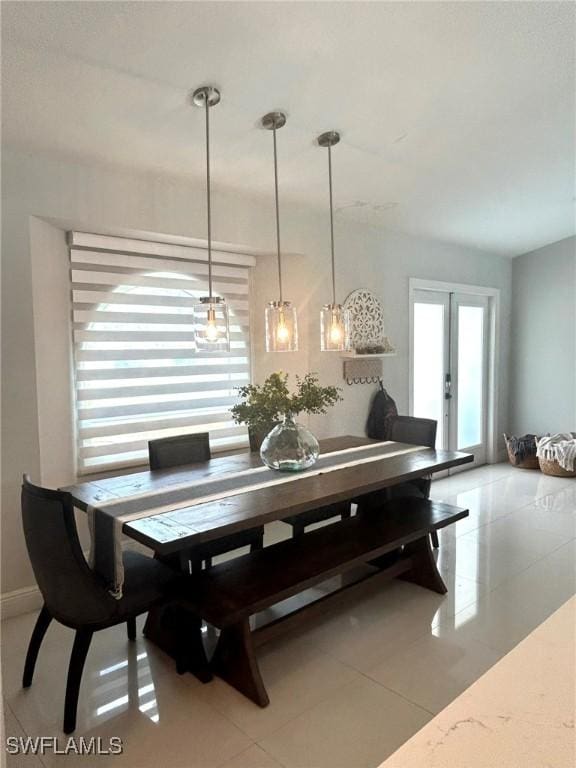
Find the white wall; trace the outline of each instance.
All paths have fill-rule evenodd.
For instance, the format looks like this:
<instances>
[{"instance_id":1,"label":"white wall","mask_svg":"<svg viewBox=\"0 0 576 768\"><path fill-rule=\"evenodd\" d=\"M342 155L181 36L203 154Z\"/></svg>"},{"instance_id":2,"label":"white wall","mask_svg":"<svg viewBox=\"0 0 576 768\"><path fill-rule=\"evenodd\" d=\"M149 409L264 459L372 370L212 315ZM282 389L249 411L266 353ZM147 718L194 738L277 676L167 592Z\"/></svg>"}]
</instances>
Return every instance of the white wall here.
<instances>
[{"instance_id":1,"label":"white wall","mask_svg":"<svg viewBox=\"0 0 576 768\"><path fill-rule=\"evenodd\" d=\"M35 300L49 285L37 277L43 239L58 248L59 233L43 229L37 218L64 221L89 231L142 230L195 237L205 233L204 188L184 180L137 173L124 169L96 167L61 159L6 150L3 154L3 353L2 594L34 584L21 534L19 503L20 478L23 471L54 484L69 480L63 463L62 480L49 454L50 436L46 439L46 424L55 430L54 413L47 422L45 393L37 404L37 370L35 345L43 346L38 370L42 379L40 391L46 393L46 327L37 308L37 330L43 328L42 341L35 340L31 244L34 248ZM341 299L357 287L370 287L384 302L387 333L398 348L398 357L385 360L385 385L397 400L400 411L408 411L408 279L413 277L499 287L502 293L500 374L498 383L500 431L508 427L508 395L509 323L511 296L511 262L507 259L451 245L417 239L339 220L337 227L338 290ZM295 355L266 354L263 349L263 307L266 300L276 297L276 268L273 258L259 257L254 280L254 321L255 375L258 380L272 370L317 371L325 383L342 383L342 364L338 356L319 352L318 312L322 303L330 300L328 214L282 203L282 230L284 251L302 255L286 258L285 296L294 300L300 312L301 351ZM274 250L273 197L259 200L217 191L214 196L214 230L216 239L265 250ZM326 417L313 419L312 426L320 436L347 433L362 434L372 387L343 385L344 401ZM52 437L56 447L60 435Z\"/></svg>"},{"instance_id":2,"label":"white wall","mask_svg":"<svg viewBox=\"0 0 576 768\"><path fill-rule=\"evenodd\" d=\"M512 381L511 386L511 423L514 434L576 431L576 237L571 237L513 259Z\"/></svg>"}]
</instances>

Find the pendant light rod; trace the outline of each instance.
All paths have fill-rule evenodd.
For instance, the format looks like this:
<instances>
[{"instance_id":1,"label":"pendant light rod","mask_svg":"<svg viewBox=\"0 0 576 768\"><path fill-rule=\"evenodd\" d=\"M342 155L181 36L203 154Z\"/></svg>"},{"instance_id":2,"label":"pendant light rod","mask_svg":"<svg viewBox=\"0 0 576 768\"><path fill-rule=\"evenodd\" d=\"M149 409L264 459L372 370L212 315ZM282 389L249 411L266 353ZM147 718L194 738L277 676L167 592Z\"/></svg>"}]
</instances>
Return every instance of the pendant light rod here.
<instances>
[{"instance_id":1,"label":"pendant light rod","mask_svg":"<svg viewBox=\"0 0 576 768\"><path fill-rule=\"evenodd\" d=\"M335 266L334 230L333 211L333 196L332 173L332 164L331 147L329 144L328 149L329 181L330 220L331 238L331 255L333 300L333 304L336 304L336 289Z\"/></svg>"},{"instance_id":2,"label":"pendant light rod","mask_svg":"<svg viewBox=\"0 0 576 768\"><path fill-rule=\"evenodd\" d=\"M276 224L277 255L279 287L279 295L280 305L283 301L282 273L281 260L280 218L279 211L279 194L278 175L277 152L277 139L276 134L278 129L284 126L286 122L286 115L281 112L273 112L266 115L262 118L262 126L268 130L272 130L273 134L274 170L275 200Z\"/></svg>"},{"instance_id":3,"label":"pendant light rod","mask_svg":"<svg viewBox=\"0 0 576 768\"><path fill-rule=\"evenodd\" d=\"M212 238L211 215L211 196L210 153L210 142L209 103L207 98L205 98L205 122L206 144L206 176L207 180L206 191L207 217L208 260L208 282L209 298L212 298Z\"/></svg>"},{"instance_id":4,"label":"pendant light rod","mask_svg":"<svg viewBox=\"0 0 576 768\"><path fill-rule=\"evenodd\" d=\"M336 280L334 234L333 197L332 168L332 163L331 148L340 141L340 136L338 132L334 131L329 131L318 136L318 145L328 148L329 191L330 220L331 242L332 289L333 297L333 304L336 305Z\"/></svg>"},{"instance_id":5,"label":"pendant light rod","mask_svg":"<svg viewBox=\"0 0 576 768\"><path fill-rule=\"evenodd\" d=\"M212 86L204 86L195 90L193 94L193 103L197 106L205 108L205 129L206 151L206 172L207 184L206 189L207 211L207 231L208 253L208 284L209 300L212 300L212 237L211 214L211 177L210 154L210 122L209 113L210 107L214 106L220 102L220 93L218 89Z\"/></svg>"},{"instance_id":6,"label":"pendant light rod","mask_svg":"<svg viewBox=\"0 0 576 768\"><path fill-rule=\"evenodd\" d=\"M276 134L277 130L274 126L273 133L274 161L275 204L276 220L277 259L278 265L279 297L280 302L282 302L283 298L282 273L281 264L281 250L280 227L279 202L278 174L277 159L277 139Z\"/></svg>"}]
</instances>

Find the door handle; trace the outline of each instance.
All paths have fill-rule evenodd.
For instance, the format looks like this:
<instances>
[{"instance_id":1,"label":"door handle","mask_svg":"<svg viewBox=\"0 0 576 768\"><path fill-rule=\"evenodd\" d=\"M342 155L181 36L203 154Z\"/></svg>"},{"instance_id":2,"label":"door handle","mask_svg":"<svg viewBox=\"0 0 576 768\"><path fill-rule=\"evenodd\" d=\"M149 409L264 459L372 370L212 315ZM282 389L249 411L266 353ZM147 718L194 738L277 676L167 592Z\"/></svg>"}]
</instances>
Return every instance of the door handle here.
<instances>
[{"instance_id":1,"label":"door handle","mask_svg":"<svg viewBox=\"0 0 576 768\"><path fill-rule=\"evenodd\" d=\"M452 382L450 373L445 373L445 384L444 399L449 400L453 398L451 391Z\"/></svg>"}]
</instances>

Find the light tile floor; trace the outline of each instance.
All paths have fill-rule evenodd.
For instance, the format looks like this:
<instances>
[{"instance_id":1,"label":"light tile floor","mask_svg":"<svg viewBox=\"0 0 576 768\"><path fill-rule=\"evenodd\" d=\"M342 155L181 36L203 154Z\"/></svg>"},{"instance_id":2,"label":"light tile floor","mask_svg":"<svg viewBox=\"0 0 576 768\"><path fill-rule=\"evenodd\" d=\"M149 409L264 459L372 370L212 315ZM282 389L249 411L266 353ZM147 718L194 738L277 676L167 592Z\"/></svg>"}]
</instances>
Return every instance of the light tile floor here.
<instances>
[{"instance_id":1,"label":"light tile floor","mask_svg":"<svg viewBox=\"0 0 576 768\"><path fill-rule=\"evenodd\" d=\"M136 644L128 644L123 626L97 634L89 655L81 691L77 736L123 737L124 753L120 756L85 757L52 755L8 757L9 768L46 768L50 766L129 766L145 768L374 768L576 592L576 481L552 478L502 465L480 468L435 481L432 496L470 508L470 517L441 532L438 563L450 592L444 597L404 582L396 582L329 612L299 630L260 649L260 664L272 703L262 711L219 680L204 686L190 676L178 677L169 661L140 635ZM60 729L66 668L73 633L57 625L50 628L39 658L34 685L25 692L20 687L22 665L35 614L28 614L2 623L2 672L6 736L57 735L62 746L66 741ZM267 543L289 535L289 528L281 523L267 527ZM335 582L315 588L320 593Z\"/></svg>"}]
</instances>

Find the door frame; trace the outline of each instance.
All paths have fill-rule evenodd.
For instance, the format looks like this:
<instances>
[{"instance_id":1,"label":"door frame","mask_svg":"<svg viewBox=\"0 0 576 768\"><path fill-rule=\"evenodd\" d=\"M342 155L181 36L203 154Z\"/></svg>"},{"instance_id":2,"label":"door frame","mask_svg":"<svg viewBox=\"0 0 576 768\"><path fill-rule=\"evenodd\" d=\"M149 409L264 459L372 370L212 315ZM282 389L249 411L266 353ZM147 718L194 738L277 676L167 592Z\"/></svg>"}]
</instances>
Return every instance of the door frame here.
<instances>
[{"instance_id":1,"label":"door frame","mask_svg":"<svg viewBox=\"0 0 576 768\"><path fill-rule=\"evenodd\" d=\"M488 297L488 329L489 333L488 366L487 421L487 463L491 464L499 462L498 399L498 387L497 372L500 353L500 289L498 288L415 278L409 278L409 414L413 415L413 380L414 342L413 338L414 324L413 299L415 290L460 293Z\"/></svg>"}]
</instances>

